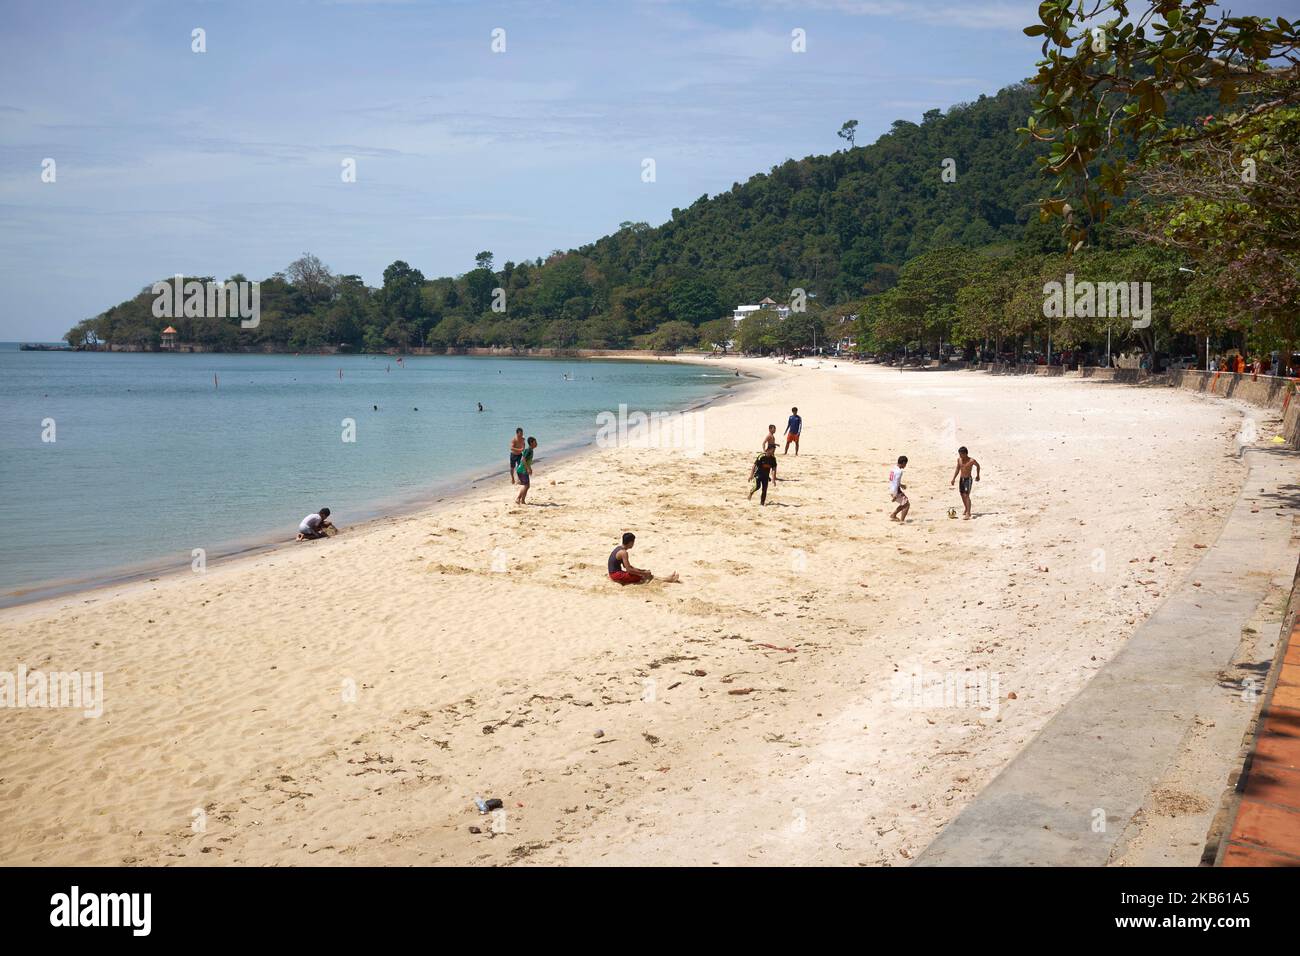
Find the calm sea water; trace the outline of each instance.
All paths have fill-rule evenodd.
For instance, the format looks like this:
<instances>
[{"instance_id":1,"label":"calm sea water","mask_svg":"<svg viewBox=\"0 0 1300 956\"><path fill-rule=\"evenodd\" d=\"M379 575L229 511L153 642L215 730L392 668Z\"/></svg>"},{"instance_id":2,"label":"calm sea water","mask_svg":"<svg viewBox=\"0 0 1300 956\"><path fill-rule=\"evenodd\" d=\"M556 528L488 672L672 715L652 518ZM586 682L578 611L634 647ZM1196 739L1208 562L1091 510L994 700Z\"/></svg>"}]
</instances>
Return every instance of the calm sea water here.
<instances>
[{"instance_id":1,"label":"calm sea water","mask_svg":"<svg viewBox=\"0 0 1300 956\"><path fill-rule=\"evenodd\" d=\"M204 548L209 559L271 537L291 539L302 516L328 505L342 526L416 504L495 470L500 473L502 501L510 495L506 470L509 441L517 425L539 438L538 467L543 472L547 455L593 440L597 414L622 404L647 412L674 409L709 398L736 380L730 368L704 368L674 363L454 357L406 357L402 366L387 356L186 355L19 352L13 344L0 346L0 487L5 513L0 561L0 604L29 598L51 585L97 581L146 567L189 564L193 548ZM342 420L356 420L356 442L344 443Z\"/></svg>"}]
</instances>

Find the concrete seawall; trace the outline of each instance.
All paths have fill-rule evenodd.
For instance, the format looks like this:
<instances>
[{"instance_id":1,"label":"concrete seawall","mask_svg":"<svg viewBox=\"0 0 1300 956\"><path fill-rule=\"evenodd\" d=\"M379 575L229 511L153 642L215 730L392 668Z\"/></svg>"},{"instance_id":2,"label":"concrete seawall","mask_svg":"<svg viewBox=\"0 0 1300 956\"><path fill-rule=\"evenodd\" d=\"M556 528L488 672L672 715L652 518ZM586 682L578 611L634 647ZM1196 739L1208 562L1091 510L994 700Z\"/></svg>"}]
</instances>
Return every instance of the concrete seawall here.
<instances>
[{"instance_id":1,"label":"concrete seawall","mask_svg":"<svg viewBox=\"0 0 1300 956\"><path fill-rule=\"evenodd\" d=\"M1294 456L1275 447L1247 449L1248 476L1219 536L1197 564L1101 670L939 834L917 859L918 866L1103 866L1112 861L1128 829L1199 720L1226 719L1225 698L1237 692L1222 683L1247 626L1276 581L1290 580L1296 564L1292 541ZM1260 506L1261 499L1278 503Z\"/></svg>"}]
</instances>

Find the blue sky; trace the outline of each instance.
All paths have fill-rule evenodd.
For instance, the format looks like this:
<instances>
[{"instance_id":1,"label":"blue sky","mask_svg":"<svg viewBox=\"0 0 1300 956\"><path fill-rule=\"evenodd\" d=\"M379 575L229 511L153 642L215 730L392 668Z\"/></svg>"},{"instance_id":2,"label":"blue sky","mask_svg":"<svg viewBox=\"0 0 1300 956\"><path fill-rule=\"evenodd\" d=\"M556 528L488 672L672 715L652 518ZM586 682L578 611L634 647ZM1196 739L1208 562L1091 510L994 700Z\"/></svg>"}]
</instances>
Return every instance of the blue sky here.
<instances>
[{"instance_id":1,"label":"blue sky","mask_svg":"<svg viewBox=\"0 0 1300 956\"><path fill-rule=\"evenodd\" d=\"M117 0L107 3L2 1L0 18L0 340L55 340L74 323L175 272L264 278L310 250L332 267L378 285L384 266L401 257L431 276L464 273L479 250L492 250L500 263L573 247L616 229L621 220L665 221L672 210L789 158L838 149L836 131L846 118L860 120L858 144L870 142L893 122L994 91L1031 73L1038 49L1019 29L1035 20L1033 0L769 0L744 3L629 0L598 2L341 2L270 0L254 3ZM191 30L206 30L207 53L191 53ZM806 30L807 53L791 52L791 30ZM641 182L641 162L648 156L656 162L656 182ZM57 182L41 183L41 162L56 160ZM357 182L341 182L341 162L356 159ZM506 52L491 52L492 29L505 29Z\"/></svg>"}]
</instances>

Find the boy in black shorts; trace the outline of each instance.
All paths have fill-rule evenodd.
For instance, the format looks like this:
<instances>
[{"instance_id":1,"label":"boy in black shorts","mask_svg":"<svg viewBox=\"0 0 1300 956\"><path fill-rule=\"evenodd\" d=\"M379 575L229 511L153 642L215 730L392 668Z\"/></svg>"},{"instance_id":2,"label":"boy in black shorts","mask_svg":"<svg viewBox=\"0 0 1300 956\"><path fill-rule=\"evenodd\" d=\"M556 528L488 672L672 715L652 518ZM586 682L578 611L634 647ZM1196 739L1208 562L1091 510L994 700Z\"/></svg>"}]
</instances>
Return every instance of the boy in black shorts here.
<instances>
[{"instance_id":1,"label":"boy in black shorts","mask_svg":"<svg viewBox=\"0 0 1300 956\"><path fill-rule=\"evenodd\" d=\"M964 519L968 521L971 517L971 493L974 481L979 481L980 467L979 462L970 457L967 447L963 446L958 449L959 457L950 483L950 487L960 478L959 493L964 506ZM972 469L974 474L972 481Z\"/></svg>"},{"instance_id":2,"label":"boy in black shorts","mask_svg":"<svg viewBox=\"0 0 1300 956\"><path fill-rule=\"evenodd\" d=\"M769 442L766 446L762 455L755 460L749 478L754 482L754 486L749 493L748 498L752 501L752 495L761 488L762 492L760 500L760 505L765 505L770 481L776 481L777 461L775 457L775 442Z\"/></svg>"}]
</instances>

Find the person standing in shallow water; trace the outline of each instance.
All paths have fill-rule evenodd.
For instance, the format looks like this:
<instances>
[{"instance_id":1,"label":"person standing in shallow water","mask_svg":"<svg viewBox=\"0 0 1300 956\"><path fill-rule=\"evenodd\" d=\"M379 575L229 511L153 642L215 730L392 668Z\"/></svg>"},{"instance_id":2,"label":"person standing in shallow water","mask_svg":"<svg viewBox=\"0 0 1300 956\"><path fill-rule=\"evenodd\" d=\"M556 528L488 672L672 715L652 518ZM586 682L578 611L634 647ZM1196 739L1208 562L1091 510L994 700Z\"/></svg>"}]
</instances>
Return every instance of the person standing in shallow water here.
<instances>
[{"instance_id":1,"label":"person standing in shallow water","mask_svg":"<svg viewBox=\"0 0 1300 956\"><path fill-rule=\"evenodd\" d=\"M535 437L530 436L527 440L527 446L522 453L520 460L515 469L515 473L519 480L521 487L516 500L517 504L525 504L531 482L532 464L534 453L538 443Z\"/></svg>"}]
</instances>

